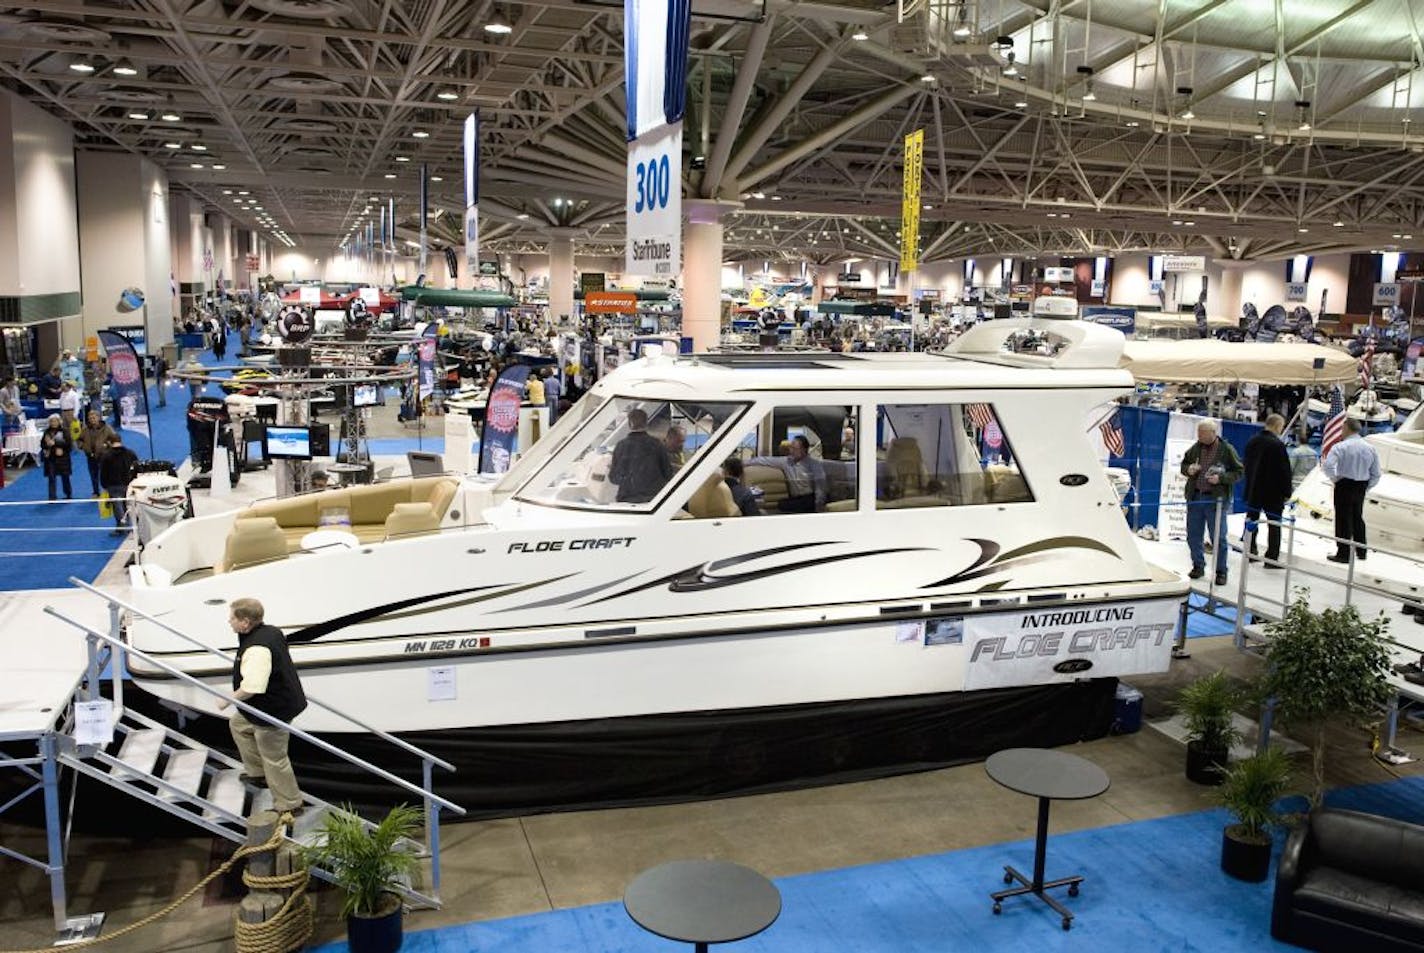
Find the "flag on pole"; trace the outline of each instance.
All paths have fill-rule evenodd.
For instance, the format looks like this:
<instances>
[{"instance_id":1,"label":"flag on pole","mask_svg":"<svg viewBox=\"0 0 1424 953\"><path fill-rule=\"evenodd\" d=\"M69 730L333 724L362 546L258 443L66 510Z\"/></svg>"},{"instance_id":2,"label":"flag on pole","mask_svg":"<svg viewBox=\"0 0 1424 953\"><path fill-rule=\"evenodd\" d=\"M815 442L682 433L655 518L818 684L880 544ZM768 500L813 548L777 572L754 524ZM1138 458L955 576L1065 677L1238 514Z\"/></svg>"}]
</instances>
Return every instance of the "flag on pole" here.
<instances>
[{"instance_id":1,"label":"flag on pole","mask_svg":"<svg viewBox=\"0 0 1424 953\"><path fill-rule=\"evenodd\" d=\"M1359 362L1359 378L1361 387L1368 390L1372 384L1373 359L1375 355L1375 341L1372 337L1367 342Z\"/></svg>"},{"instance_id":2,"label":"flag on pole","mask_svg":"<svg viewBox=\"0 0 1424 953\"><path fill-rule=\"evenodd\" d=\"M1342 388L1336 384L1332 389L1332 394L1329 415L1324 425L1320 450L1320 457L1323 462L1329 451L1344 437L1344 426L1346 415Z\"/></svg>"},{"instance_id":3,"label":"flag on pole","mask_svg":"<svg viewBox=\"0 0 1424 953\"><path fill-rule=\"evenodd\" d=\"M995 416L990 405L986 403L975 403L968 405L967 410L969 416L976 429L982 431L987 429L991 424L995 423Z\"/></svg>"},{"instance_id":4,"label":"flag on pole","mask_svg":"<svg viewBox=\"0 0 1424 953\"><path fill-rule=\"evenodd\" d=\"M1099 425L1099 429L1106 447L1112 456L1121 457L1125 455L1125 444L1123 432L1118 424L1118 412L1114 411L1113 415Z\"/></svg>"}]
</instances>

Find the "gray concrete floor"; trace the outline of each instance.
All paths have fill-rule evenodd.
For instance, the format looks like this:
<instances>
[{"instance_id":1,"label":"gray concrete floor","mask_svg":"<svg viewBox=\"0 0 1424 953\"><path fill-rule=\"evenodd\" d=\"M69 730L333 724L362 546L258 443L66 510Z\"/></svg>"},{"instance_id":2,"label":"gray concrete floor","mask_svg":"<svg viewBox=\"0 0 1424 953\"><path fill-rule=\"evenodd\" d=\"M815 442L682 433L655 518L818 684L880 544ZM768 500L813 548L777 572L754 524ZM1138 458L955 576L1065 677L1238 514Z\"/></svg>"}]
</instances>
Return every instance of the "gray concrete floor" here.
<instances>
[{"instance_id":1,"label":"gray concrete floor","mask_svg":"<svg viewBox=\"0 0 1424 953\"><path fill-rule=\"evenodd\" d=\"M735 860L775 877L1032 838L1035 817L1034 804L991 783L979 763L876 781L679 805L536 816L447 826L444 830L444 909L407 915L412 930L617 900L637 872L668 859L703 857ZM76 836L71 848L70 912L107 911L111 932L162 907L208 871L212 845L208 837L149 842ZM1099 827L1209 808L1207 791L1184 780L1182 746L1147 726L1140 733L1092 741L1073 750L1101 765L1114 781L1109 791L1097 799L1054 806L1053 832ZM104 946L111 951L231 951L231 902L207 906L197 896L163 922ZM17 888L0 892L0 948L47 947L52 940L47 880L38 872L0 858L3 879ZM1228 638L1192 640L1193 658L1175 662L1167 674L1132 680L1144 693L1147 718L1164 717L1176 688L1198 675L1221 667L1246 678L1260 662L1236 652ZM1424 764L1387 768L1370 758L1367 733L1342 729L1331 733L1329 745L1330 782L1343 785L1386 781L1397 775L1424 773ZM328 890L319 896L318 942L343 937L336 896ZM0 826L0 844L38 850L39 832ZM1405 730L1400 745L1424 753L1424 738ZM1301 761L1298 783L1308 785L1309 762Z\"/></svg>"}]
</instances>

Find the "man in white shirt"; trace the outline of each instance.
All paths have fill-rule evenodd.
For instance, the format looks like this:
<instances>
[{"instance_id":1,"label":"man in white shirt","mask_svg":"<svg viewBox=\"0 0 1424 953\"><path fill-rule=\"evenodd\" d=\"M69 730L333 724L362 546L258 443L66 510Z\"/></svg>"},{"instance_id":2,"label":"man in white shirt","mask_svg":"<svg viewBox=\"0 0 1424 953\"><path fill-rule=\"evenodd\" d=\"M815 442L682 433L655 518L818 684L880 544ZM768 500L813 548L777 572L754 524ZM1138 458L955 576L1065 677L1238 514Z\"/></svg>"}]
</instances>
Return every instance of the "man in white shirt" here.
<instances>
[{"instance_id":1,"label":"man in white shirt","mask_svg":"<svg viewBox=\"0 0 1424 953\"><path fill-rule=\"evenodd\" d=\"M1367 491L1379 482L1381 475L1380 463L1376 450L1361 437L1361 427L1357 420L1347 417L1344 423L1345 437L1332 447L1322 463L1322 471L1334 484L1335 535L1337 539L1337 553L1326 558L1343 564L1350 561L1351 541L1353 541L1355 560L1366 559L1366 530L1363 513Z\"/></svg>"},{"instance_id":2,"label":"man in white shirt","mask_svg":"<svg viewBox=\"0 0 1424 953\"><path fill-rule=\"evenodd\" d=\"M62 384L59 400L59 407L64 426L71 431L73 423L77 418L80 407L80 395L73 382L65 380Z\"/></svg>"}]
</instances>

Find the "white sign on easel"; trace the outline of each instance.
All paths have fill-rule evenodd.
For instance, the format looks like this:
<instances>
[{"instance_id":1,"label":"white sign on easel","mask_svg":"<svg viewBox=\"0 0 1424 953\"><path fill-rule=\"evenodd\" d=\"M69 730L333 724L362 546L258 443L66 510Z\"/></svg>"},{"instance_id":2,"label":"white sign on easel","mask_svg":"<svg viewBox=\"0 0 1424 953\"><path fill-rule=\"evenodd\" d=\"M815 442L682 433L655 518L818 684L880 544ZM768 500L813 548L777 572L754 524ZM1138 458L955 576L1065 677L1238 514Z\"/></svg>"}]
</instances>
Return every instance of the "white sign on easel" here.
<instances>
[{"instance_id":1,"label":"white sign on easel","mask_svg":"<svg viewBox=\"0 0 1424 953\"><path fill-rule=\"evenodd\" d=\"M76 744L107 746L113 742L113 702L108 699L101 698L90 701L76 701L75 706L75 717L74 736Z\"/></svg>"},{"instance_id":2,"label":"white sign on easel","mask_svg":"<svg viewBox=\"0 0 1424 953\"><path fill-rule=\"evenodd\" d=\"M1187 478L1180 473L1181 464L1186 452L1196 441L1196 432L1198 424L1207 418L1192 415L1173 413L1169 418L1159 498L1159 540L1186 540L1186 498Z\"/></svg>"}]
</instances>

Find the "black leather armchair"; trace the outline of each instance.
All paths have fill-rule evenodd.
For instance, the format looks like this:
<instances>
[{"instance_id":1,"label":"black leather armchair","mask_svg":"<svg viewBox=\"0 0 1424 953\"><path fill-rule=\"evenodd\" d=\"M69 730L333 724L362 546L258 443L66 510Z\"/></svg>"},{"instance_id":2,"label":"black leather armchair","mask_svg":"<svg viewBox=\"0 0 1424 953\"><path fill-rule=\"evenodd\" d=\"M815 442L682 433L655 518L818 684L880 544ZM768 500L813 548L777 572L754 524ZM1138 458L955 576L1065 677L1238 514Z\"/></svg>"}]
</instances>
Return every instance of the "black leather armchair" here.
<instances>
[{"instance_id":1,"label":"black leather armchair","mask_svg":"<svg viewBox=\"0 0 1424 953\"><path fill-rule=\"evenodd\" d=\"M1270 932L1280 940L1319 951L1424 951L1424 827L1360 812L1322 808L1311 813L1306 823L1291 833L1278 866Z\"/></svg>"}]
</instances>

